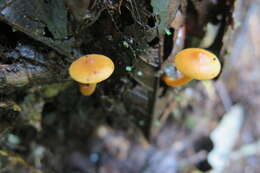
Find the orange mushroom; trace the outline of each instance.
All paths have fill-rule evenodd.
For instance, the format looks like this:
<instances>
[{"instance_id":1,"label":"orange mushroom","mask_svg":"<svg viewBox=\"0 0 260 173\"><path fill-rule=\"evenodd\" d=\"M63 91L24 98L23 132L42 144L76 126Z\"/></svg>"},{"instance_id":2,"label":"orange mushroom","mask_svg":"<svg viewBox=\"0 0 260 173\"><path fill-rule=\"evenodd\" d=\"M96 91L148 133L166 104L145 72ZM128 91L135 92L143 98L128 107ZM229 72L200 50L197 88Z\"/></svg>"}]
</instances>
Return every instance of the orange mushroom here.
<instances>
[{"instance_id":1,"label":"orange mushroom","mask_svg":"<svg viewBox=\"0 0 260 173\"><path fill-rule=\"evenodd\" d=\"M172 78L171 76L165 75L163 77L164 82L168 85L174 87L184 85L194 79L199 80L207 80L215 78L219 73L221 69L221 65L217 57L212 53L206 50L199 48L188 48L179 52L172 61L174 61L171 63L175 64L175 65L177 69L181 74L177 79Z\"/></svg>"},{"instance_id":2,"label":"orange mushroom","mask_svg":"<svg viewBox=\"0 0 260 173\"><path fill-rule=\"evenodd\" d=\"M77 60L72 63L69 68L69 73L72 79L78 82L80 87L80 91L83 95L88 96L92 94L95 90L96 86L96 84L110 77L114 70L114 65L113 61L109 58L103 55L95 54L90 54L81 57Z\"/></svg>"}]
</instances>

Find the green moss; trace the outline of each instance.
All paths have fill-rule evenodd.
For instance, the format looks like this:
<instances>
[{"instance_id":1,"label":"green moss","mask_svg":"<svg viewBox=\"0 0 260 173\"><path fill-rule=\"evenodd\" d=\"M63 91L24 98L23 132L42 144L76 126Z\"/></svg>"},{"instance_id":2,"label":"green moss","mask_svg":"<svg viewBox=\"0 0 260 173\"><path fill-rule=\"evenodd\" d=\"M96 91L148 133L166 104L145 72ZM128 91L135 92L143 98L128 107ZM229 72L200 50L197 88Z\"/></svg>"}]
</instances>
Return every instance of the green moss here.
<instances>
[{"instance_id":1,"label":"green moss","mask_svg":"<svg viewBox=\"0 0 260 173\"><path fill-rule=\"evenodd\" d=\"M68 83L58 83L54 84L44 85L41 89L43 96L47 98L51 98L56 96L62 91L66 88L67 88L70 83L71 82L66 82Z\"/></svg>"}]
</instances>

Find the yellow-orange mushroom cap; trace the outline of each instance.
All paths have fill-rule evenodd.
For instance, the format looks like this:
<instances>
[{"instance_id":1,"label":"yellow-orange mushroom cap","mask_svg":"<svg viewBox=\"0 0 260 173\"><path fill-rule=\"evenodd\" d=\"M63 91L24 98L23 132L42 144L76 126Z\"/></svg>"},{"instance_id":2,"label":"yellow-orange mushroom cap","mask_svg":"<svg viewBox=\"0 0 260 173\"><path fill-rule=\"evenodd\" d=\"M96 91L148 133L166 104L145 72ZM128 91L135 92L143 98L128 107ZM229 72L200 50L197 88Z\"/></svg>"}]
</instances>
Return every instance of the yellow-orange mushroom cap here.
<instances>
[{"instance_id":1,"label":"yellow-orange mushroom cap","mask_svg":"<svg viewBox=\"0 0 260 173\"><path fill-rule=\"evenodd\" d=\"M175 61L176 68L184 75L194 79L201 80L205 80L212 79L218 75L221 69L221 65L217 57L212 53L206 50L199 48L188 48L179 52L176 56L174 61Z\"/></svg>"},{"instance_id":2,"label":"yellow-orange mushroom cap","mask_svg":"<svg viewBox=\"0 0 260 173\"><path fill-rule=\"evenodd\" d=\"M69 68L69 73L72 79L82 84L88 84L97 83L102 81L110 77L114 70L114 65L113 61L109 58L103 55L95 54L90 54L85 56L84 56L73 62Z\"/></svg>"},{"instance_id":3,"label":"yellow-orange mushroom cap","mask_svg":"<svg viewBox=\"0 0 260 173\"><path fill-rule=\"evenodd\" d=\"M168 75L164 75L163 78L164 82L168 85L174 87L184 85L191 81L192 79L203 80L207 80L212 79L218 75L221 69L221 65L217 57L212 53L206 50L199 48L188 48L179 52L172 61L172 64L175 65L178 71L181 72L182 76L176 79L174 79Z\"/></svg>"},{"instance_id":4,"label":"yellow-orange mushroom cap","mask_svg":"<svg viewBox=\"0 0 260 173\"><path fill-rule=\"evenodd\" d=\"M103 55L95 54L91 54L83 56L82 57L72 63L69 68L69 73L71 77L71 78L80 83L80 90L83 95L88 96L92 94L95 90L96 86L96 83L100 82L110 77L114 70L114 65L113 61L109 58Z\"/></svg>"}]
</instances>

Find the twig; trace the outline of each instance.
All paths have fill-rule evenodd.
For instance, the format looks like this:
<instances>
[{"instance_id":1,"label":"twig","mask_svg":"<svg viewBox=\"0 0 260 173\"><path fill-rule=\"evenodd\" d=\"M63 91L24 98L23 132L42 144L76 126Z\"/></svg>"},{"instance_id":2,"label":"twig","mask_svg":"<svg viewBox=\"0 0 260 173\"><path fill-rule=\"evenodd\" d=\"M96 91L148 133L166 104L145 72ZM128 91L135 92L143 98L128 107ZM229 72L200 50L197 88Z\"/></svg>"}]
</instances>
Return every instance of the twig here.
<instances>
[{"instance_id":1,"label":"twig","mask_svg":"<svg viewBox=\"0 0 260 173\"><path fill-rule=\"evenodd\" d=\"M221 79L219 79L215 84L216 91L217 91L221 99L226 112L228 112L230 109L232 105L232 101L228 92L225 85Z\"/></svg>"}]
</instances>

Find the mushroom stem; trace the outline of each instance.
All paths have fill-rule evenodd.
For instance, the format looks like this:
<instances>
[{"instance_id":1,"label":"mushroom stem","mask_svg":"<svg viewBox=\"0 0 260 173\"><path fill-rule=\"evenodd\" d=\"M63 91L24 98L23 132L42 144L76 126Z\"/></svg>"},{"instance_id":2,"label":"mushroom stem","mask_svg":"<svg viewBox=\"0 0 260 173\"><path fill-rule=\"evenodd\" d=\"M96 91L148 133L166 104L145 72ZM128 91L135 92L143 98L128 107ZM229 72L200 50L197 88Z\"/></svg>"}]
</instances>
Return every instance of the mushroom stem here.
<instances>
[{"instance_id":1,"label":"mushroom stem","mask_svg":"<svg viewBox=\"0 0 260 173\"><path fill-rule=\"evenodd\" d=\"M179 79L174 79L166 75L164 75L163 78L164 82L169 86L175 87L184 85L191 81L192 79L193 81L193 79L189 77L184 75L178 78Z\"/></svg>"},{"instance_id":2,"label":"mushroom stem","mask_svg":"<svg viewBox=\"0 0 260 173\"><path fill-rule=\"evenodd\" d=\"M89 96L94 93L94 92L96 88L96 83L92 84L79 84L80 88L80 93L81 91L82 95L87 96Z\"/></svg>"}]
</instances>

